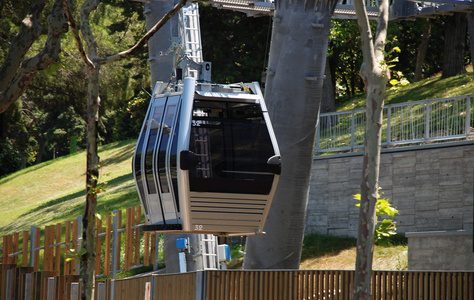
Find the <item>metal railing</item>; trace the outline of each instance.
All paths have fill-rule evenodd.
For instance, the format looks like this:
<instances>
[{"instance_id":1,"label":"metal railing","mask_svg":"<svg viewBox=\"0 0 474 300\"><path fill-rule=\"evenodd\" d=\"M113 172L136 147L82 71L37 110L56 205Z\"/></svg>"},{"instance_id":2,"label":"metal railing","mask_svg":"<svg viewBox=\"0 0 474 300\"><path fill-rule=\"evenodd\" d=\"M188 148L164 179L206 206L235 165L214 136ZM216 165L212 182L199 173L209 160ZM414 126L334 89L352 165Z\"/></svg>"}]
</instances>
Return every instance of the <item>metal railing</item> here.
<instances>
[{"instance_id":1,"label":"metal railing","mask_svg":"<svg viewBox=\"0 0 474 300\"><path fill-rule=\"evenodd\" d=\"M474 135L474 115L473 110L474 94L441 99L427 100L402 104L389 105L385 106L383 111L382 138L381 145L388 147L396 145L442 141L456 139L467 139ZM363 148L365 128L366 112L365 108L356 110L333 113L325 113L320 115L317 132L315 154L337 151L352 151Z\"/></svg>"}]
</instances>

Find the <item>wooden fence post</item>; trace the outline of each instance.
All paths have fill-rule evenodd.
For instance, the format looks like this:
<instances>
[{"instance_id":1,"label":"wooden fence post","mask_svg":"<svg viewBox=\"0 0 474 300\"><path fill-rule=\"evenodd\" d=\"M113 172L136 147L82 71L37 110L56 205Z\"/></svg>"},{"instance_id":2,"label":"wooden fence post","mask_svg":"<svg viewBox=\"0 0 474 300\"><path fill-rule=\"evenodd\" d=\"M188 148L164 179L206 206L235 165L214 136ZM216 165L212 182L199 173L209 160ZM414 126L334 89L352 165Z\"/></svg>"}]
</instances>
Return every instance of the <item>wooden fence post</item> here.
<instances>
[{"instance_id":1,"label":"wooden fence post","mask_svg":"<svg viewBox=\"0 0 474 300\"><path fill-rule=\"evenodd\" d=\"M135 259L134 263L135 265L139 265L140 263L140 244L141 236L140 228L136 228L135 231ZM135 206L135 225L137 225L141 224L141 210L142 210L141 206L137 206L136 208Z\"/></svg>"},{"instance_id":2,"label":"wooden fence post","mask_svg":"<svg viewBox=\"0 0 474 300\"><path fill-rule=\"evenodd\" d=\"M110 254L111 230L111 214L107 212L106 219L106 225L105 244L105 250L104 269L104 275L109 277L110 273Z\"/></svg>"}]
</instances>

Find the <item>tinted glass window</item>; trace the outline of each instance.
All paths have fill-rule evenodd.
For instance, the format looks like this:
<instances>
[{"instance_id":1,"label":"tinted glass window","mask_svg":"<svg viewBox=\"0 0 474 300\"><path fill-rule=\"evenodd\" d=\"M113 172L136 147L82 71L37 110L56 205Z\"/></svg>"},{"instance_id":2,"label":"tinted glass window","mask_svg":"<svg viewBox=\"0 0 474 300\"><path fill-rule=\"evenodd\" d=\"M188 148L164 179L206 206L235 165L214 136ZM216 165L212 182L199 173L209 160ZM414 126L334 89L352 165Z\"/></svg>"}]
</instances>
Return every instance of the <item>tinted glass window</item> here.
<instances>
[{"instance_id":1,"label":"tinted glass window","mask_svg":"<svg viewBox=\"0 0 474 300\"><path fill-rule=\"evenodd\" d=\"M259 105L246 103L207 101L196 101L194 105L190 146L190 150L199 156L200 162L198 166L190 171L191 191L260 194L269 194L274 176L267 168L267 161L274 153L269 134Z\"/></svg>"},{"instance_id":2,"label":"tinted glass window","mask_svg":"<svg viewBox=\"0 0 474 300\"><path fill-rule=\"evenodd\" d=\"M146 119L144 123L143 129L136 147L136 154L134 164L134 169L136 180L136 182L141 199L145 201L141 202L144 204L144 210L146 214L148 211L148 206L146 205L144 189L143 183L142 181L141 162L143 146L146 137L146 133L147 129L148 119Z\"/></svg>"},{"instance_id":3,"label":"tinted glass window","mask_svg":"<svg viewBox=\"0 0 474 300\"><path fill-rule=\"evenodd\" d=\"M145 160L146 180L149 194L156 194L157 192L153 174L153 153L160 128L161 121L162 119L163 109L165 102L165 98L161 99L158 99L159 103L158 103L153 107L151 113L151 117L148 126L150 130L149 131L148 140L146 148Z\"/></svg>"},{"instance_id":4,"label":"tinted glass window","mask_svg":"<svg viewBox=\"0 0 474 300\"><path fill-rule=\"evenodd\" d=\"M179 96L174 97L170 97L168 101L167 108L165 114L164 120L162 125L163 127L158 156L158 176L161 188L162 193L169 193L170 189L168 183L166 172L166 152L170 139L170 135L172 131L173 121L175 114L179 98Z\"/></svg>"}]
</instances>

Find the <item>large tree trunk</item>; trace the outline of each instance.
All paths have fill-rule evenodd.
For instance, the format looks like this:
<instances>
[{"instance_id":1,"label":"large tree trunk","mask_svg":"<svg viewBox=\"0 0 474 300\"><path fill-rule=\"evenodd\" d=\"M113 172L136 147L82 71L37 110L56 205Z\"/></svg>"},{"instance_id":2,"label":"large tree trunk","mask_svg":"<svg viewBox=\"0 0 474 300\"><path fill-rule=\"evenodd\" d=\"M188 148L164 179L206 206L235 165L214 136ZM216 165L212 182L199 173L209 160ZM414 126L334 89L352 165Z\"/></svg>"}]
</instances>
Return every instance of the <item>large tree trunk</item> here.
<instances>
[{"instance_id":1,"label":"large tree trunk","mask_svg":"<svg viewBox=\"0 0 474 300\"><path fill-rule=\"evenodd\" d=\"M424 63L426 53L428 48L430 36L431 36L431 24L430 19L427 19L426 22L421 40L419 46L417 50L417 54L415 72L413 80L415 82L420 81L422 78L423 65Z\"/></svg>"},{"instance_id":2,"label":"large tree trunk","mask_svg":"<svg viewBox=\"0 0 474 300\"><path fill-rule=\"evenodd\" d=\"M462 74L466 72L464 62L465 46L467 23L467 18L466 13L456 13L452 16L448 17L448 20L446 24L446 28L444 48L442 77L445 78Z\"/></svg>"},{"instance_id":3,"label":"large tree trunk","mask_svg":"<svg viewBox=\"0 0 474 300\"><path fill-rule=\"evenodd\" d=\"M334 86L331 73L329 60L326 60L325 70L324 75L324 79L322 96L320 112L322 113L333 112L335 111L335 91Z\"/></svg>"},{"instance_id":4,"label":"large tree trunk","mask_svg":"<svg viewBox=\"0 0 474 300\"><path fill-rule=\"evenodd\" d=\"M369 23L363 0L356 0L354 2L361 38L361 43L363 55L363 63L360 70L360 74L365 84L367 93L366 104L366 126L364 142L364 153L361 186L361 201L358 226L357 251L354 282L353 299L371 299L371 283L374 233L376 221L375 209L378 195L378 185L380 158L380 147L382 123L382 117L386 85L390 77L389 71L384 58L384 50L388 21L388 0L379 0L379 12L375 40L373 40Z\"/></svg>"},{"instance_id":5,"label":"large tree trunk","mask_svg":"<svg viewBox=\"0 0 474 300\"><path fill-rule=\"evenodd\" d=\"M299 269L304 229L316 128L318 120L327 50L331 16L337 1L276 1L276 10L274 19L265 97L269 112L280 147L282 159L282 173L277 190L265 227L266 235L249 237L247 241L244 269Z\"/></svg>"},{"instance_id":6,"label":"large tree trunk","mask_svg":"<svg viewBox=\"0 0 474 300\"><path fill-rule=\"evenodd\" d=\"M470 45L471 63L473 66L474 68L474 12L472 12L467 14L468 24L469 41Z\"/></svg>"}]
</instances>

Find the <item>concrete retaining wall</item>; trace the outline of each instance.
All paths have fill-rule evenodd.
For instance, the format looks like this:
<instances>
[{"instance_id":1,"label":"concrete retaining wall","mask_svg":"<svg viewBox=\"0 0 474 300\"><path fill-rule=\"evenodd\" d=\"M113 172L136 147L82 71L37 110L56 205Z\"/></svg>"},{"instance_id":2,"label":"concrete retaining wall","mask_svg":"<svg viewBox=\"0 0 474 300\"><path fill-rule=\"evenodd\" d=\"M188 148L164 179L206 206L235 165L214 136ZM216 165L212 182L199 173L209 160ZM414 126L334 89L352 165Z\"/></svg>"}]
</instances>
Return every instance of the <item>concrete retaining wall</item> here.
<instances>
[{"instance_id":1,"label":"concrete retaining wall","mask_svg":"<svg viewBox=\"0 0 474 300\"><path fill-rule=\"evenodd\" d=\"M473 183L474 161L474 143L470 141L438 145L430 145L422 147L408 147L382 151L379 185L383 188L384 195L400 212L395 218L399 233L412 232L435 231L473 230ZM306 233L315 232L325 234L357 237L358 208L354 205L357 201L353 200L353 195L360 192L362 158L362 154L352 153L347 155L337 157L317 158L313 162L311 185L306 224Z\"/></svg>"},{"instance_id":2,"label":"concrete retaining wall","mask_svg":"<svg viewBox=\"0 0 474 300\"><path fill-rule=\"evenodd\" d=\"M443 270L470 271L474 269L473 235L472 231L445 231L443 232L428 232L406 233L408 240L408 270Z\"/></svg>"}]
</instances>

